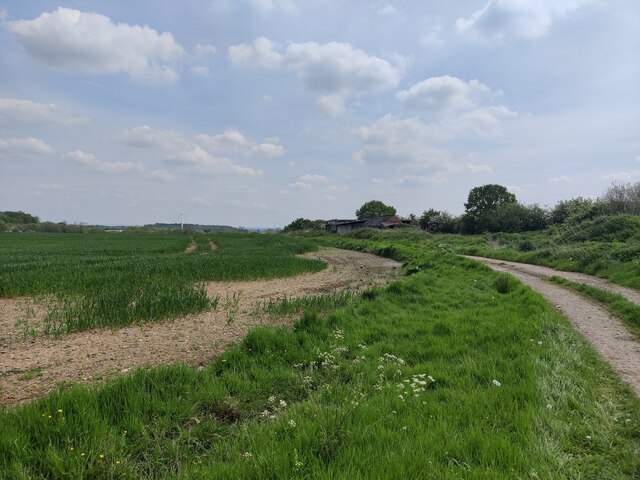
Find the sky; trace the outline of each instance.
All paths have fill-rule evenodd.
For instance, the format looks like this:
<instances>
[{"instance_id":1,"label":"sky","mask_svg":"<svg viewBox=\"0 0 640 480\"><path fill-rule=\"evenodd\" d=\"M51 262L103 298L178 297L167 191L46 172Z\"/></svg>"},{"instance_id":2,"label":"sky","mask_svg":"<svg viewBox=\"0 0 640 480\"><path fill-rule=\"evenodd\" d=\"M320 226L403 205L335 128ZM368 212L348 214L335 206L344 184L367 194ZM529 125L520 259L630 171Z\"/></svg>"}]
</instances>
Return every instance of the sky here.
<instances>
[{"instance_id":1,"label":"sky","mask_svg":"<svg viewBox=\"0 0 640 480\"><path fill-rule=\"evenodd\" d=\"M296 218L351 218L364 201L381 200L406 215L434 208L460 214L471 188L490 183L505 185L523 203L553 206L559 200L582 196L596 198L612 183L640 182L640 3L636 0L406 0L398 2L338 0L89 1L1 0L0 5L0 210L21 210L51 221L112 225L132 225L179 221L183 209L185 222L253 227L282 227Z\"/></svg>"}]
</instances>

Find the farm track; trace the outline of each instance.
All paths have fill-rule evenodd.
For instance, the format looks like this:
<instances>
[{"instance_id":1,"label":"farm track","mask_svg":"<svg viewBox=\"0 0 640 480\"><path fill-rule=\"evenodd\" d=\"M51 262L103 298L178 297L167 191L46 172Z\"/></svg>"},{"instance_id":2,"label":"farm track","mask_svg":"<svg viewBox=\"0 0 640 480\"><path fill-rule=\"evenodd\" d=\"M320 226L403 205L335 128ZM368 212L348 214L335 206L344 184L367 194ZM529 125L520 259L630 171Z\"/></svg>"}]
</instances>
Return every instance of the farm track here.
<instances>
[{"instance_id":1,"label":"farm track","mask_svg":"<svg viewBox=\"0 0 640 480\"><path fill-rule=\"evenodd\" d=\"M497 271L509 273L539 293L548 301L554 305L569 319L576 329L586 337L596 349L634 390L637 396L640 397L640 344L619 319L612 315L602 307L572 291L546 281L554 275L574 282L581 283L622 295L633 303L640 305L640 293L631 289L612 284L604 279L580 273L555 270L547 267L473 256L464 257L481 262Z\"/></svg>"},{"instance_id":2,"label":"farm track","mask_svg":"<svg viewBox=\"0 0 640 480\"><path fill-rule=\"evenodd\" d=\"M251 314L261 302L286 296L290 298L316 295L345 290L357 291L387 282L397 276L400 264L388 259L349 250L325 249L302 256L327 261L328 267L320 272L269 280L222 282L208 282L207 291L210 296L219 296L220 301L217 309L168 321L136 325L114 330L95 330L73 333L58 339L42 336L0 345L0 405L6 406L23 403L47 394L60 382L74 382L90 383L106 379L139 367L183 362L192 365L203 365L222 352L229 343L241 339L251 327L260 324L270 325L289 324L293 318L274 318L265 314L255 315ZM20 310L31 303L26 299L0 300L0 329L10 328L23 315ZM229 314L234 323L228 324Z\"/></svg>"}]
</instances>

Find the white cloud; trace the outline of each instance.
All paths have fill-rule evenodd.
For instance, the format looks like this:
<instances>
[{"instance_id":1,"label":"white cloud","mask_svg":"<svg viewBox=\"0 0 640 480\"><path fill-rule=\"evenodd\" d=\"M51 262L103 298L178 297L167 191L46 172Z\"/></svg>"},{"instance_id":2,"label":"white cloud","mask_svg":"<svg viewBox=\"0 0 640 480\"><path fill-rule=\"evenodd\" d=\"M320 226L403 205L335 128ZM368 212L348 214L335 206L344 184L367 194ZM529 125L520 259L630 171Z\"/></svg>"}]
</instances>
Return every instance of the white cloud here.
<instances>
[{"instance_id":1,"label":"white cloud","mask_svg":"<svg viewBox=\"0 0 640 480\"><path fill-rule=\"evenodd\" d=\"M316 182L325 183L329 180L328 179L327 177L323 175L313 174L307 174L298 178L298 181L302 182L311 183Z\"/></svg>"},{"instance_id":2,"label":"white cloud","mask_svg":"<svg viewBox=\"0 0 640 480\"><path fill-rule=\"evenodd\" d=\"M249 3L260 13L264 14L270 12L275 9L278 9L290 14L294 13L295 11L296 4L295 0L249 0Z\"/></svg>"},{"instance_id":3,"label":"white cloud","mask_svg":"<svg viewBox=\"0 0 640 480\"><path fill-rule=\"evenodd\" d=\"M633 181L638 178L640 178L640 170L636 170L638 171L633 171L629 172L623 171L613 173L605 175L601 178L604 180L616 182L629 182Z\"/></svg>"},{"instance_id":4,"label":"white cloud","mask_svg":"<svg viewBox=\"0 0 640 480\"><path fill-rule=\"evenodd\" d=\"M392 4L388 4L378 9L377 12L380 15L391 15L399 13L395 6L391 5Z\"/></svg>"},{"instance_id":5,"label":"white cloud","mask_svg":"<svg viewBox=\"0 0 640 480\"><path fill-rule=\"evenodd\" d=\"M396 87L400 76L398 69L385 60L375 56L371 56L347 43L333 42L319 44L315 42L297 43L290 43L282 53L277 51L272 41L260 36L253 45L243 44L231 46L228 51L229 60L235 65L259 66L272 69L282 69L294 72L303 83L308 90L332 94L340 94L344 95L379 91Z\"/></svg>"},{"instance_id":6,"label":"white cloud","mask_svg":"<svg viewBox=\"0 0 640 480\"><path fill-rule=\"evenodd\" d=\"M441 163L446 156L445 152L434 148L433 144L446 138L445 133L437 124L426 124L415 118L400 119L390 115L386 115L368 127L360 127L357 131L357 135L361 142L363 148L354 154L355 163L366 164L393 163L399 162L403 164L414 163L436 164Z\"/></svg>"},{"instance_id":7,"label":"white cloud","mask_svg":"<svg viewBox=\"0 0 640 480\"><path fill-rule=\"evenodd\" d=\"M474 79L468 82L458 78L449 76L440 76L426 79L413 85L409 89L398 92L396 96L407 108L415 110L434 111L456 111L469 109L474 107L477 99L490 93L490 88Z\"/></svg>"},{"instance_id":8,"label":"white cloud","mask_svg":"<svg viewBox=\"0 0 640 480\"><path fill-rule=\"evenodd\" d=\"M547 34L554 22L580 7L595 3L593 0L489 0L485 7L471 15L468 19L460 18L455 23L457 31L479 39L500 42L510 38L536 38Z\"/></svg>"},{"instance_id":9,"label":"white cloud","mask_svg":"<svg viewBox=\"0 0 640 480\"><path fill-rule=\"evenodd\" d=\"M251 152L257 155L261 156L276 157L281 156L286 152L284 148L280 145L272 143L265 142L258 144L251 147Z\"/></svg>"},{"instance_id":10,"label":"white cloud","mask_svg":"<svg viewBox=\"0 0 640 480\"><path fill-rule=\"evenodd\" d=\"M133 171L141 171L142 167L138 163L132 162L111 162L98 160L93 154L79 150L65 153L62 157L83 165L91 170L106 173L125 173Z\"/></svg>"},{"instance_id":11,"label":"white cloud","mask_svg":"<svg viewBox=\"0 0 640 480\"><path fill-rule=\"evenodd\" d=\"M559 176L557 177L553 177L548 179L548 182L553 183L573 183L573 181L570 177L566 176Z\"/></svg>"},{"instance_id":12,"label":"white cloud","mask_svg":"<svg viewBox=\"0 0 640 480\"><path fill-rule=\"evenodd\" d=\"M255 177L264 175L262 171L253 169L248 167L244 167L234 163L230 160L225 158L218 158L211 155L201 147L197 145L187 150L179 153L172 156L171 159L177 161L193 165L196 171L200 173L214 175L220 175L231 174L249 176Z\"/></svg>"},{"instance_id":13,"label":"white cloud","mask_svg":"<svg viewBox=\"0 0 640 480\"><path fill-rule=\"evenodd\" d=\"M309 190L313 187L309 183L301 181L297 181L289 184L289 188L293 189L294 190Z\"/></svg>"},{"instance_id":14,"label":"white cloud","mask_svg":"<svg viewBox=\"0 0 640 480\"><path fill-rule=\"evenodd\" d=\"M24 157L29 157L41 155L50 155L54 153L53 148L40 139L30 137L25 138L0 138L0 159L9 160L13 157L17 156Z\"/></svg>"},{"instance_id":15,"label":"white cloud","mask_svg":"<svg viewBox=\"0 0 640 480\"><path fill-rule=\"evenodd\" d=\"M151 179L166 182L171 182L175 180L175 177L169 172L165 169L158 169L148 173L146 176Z\"/></svg>"},{"instance_id":16,"label":"white cloud","mask_svg":"<svg viewBox=\"0 0 640 480\"><path fill-rule=\"evenodd\" d=\"M195 55L200 57L209 55L213 55L217 53L217 50L215 46L210 44L200 44L198 43L194 48L194 53Z\"/></svg>"},{"instance_id":17,"label":"white cloud","mask_svg":"<svg viewBox=\"0 0 640 480\"><path fill-rule=\"evenodd\" d=\"M479 107L461 114L454 119L444 124L452 133L459 134L472 134L478 136L500 136L502 133L502 120L515 117L519 114L510 110L504 106L488 106L484 107Z\"/></svg>"},{"instance_id":18,"label":"white cloud","mask_svg":"<svg viewBox=\"0 0 640 480\"><path fill-rule=\"evenodd\" d=\"M0 124L4 124L13 126L17 124L75 124L87 122L88 118L76 116L59 108L53 104L36 103L31 101L12 98L0 98Z\"/></svg>"},{"instance_id":19,"label":"white cloud","mask_svg":"<svg viewBox=\"0 0 640 480\"><path fill-rule=\"evenodd\" d=\"M451 175L474 175L489 174L493 172L492 168L488 165L479 165L468 162L455 163L451 162L442 165L431 174L423 175L406 175L400 178L397 182L398 185L404 187L414 187L423 186L429 184L437 184L446 183Z\"/></svg>"},{"instance_id":20,"label":"white cloud","mask_svg":"<svg viewBox=\"0 0 640 480\"><path fill-rule=\"evenodd\" d=\"M185 139L181 133L169 130L160 130L152 128L148 126L142 126L120 132L118 137L121 142L127 146L139 148L154 148L165 149L178 148L184 145Z\"/></svg>"},{"instance_id":21,"label":"white cloud","mask_svg":"<svg viewBox=\"0 0 640 480\"><path fill-rule=\"evenodd\" d=\"M22 20L10 22L10 29L20 44L28 54L53 68L71 73L104 74L126 73L139 80L155 82L171 82L176 80L177 74L171 64L185 52L175 40L172 34L167 32L159 34L148 26L130 25L123 23L112 23L109 17L100 14L61 7L51 13L44 13L32 20Z\"/></svg>"},{"instance_id":22,"label":"white cloud","mask_svg":"<svg viewBox=\"0 0 640 480\"><path fill-rule=\"evenodd\" d=\"M460 160L453 159L450 153L438 145L453 138L451 132L437 124L427 124L415 118L400 119L387 114L371 126L358 128L357 135L361 142L361 149L353 154L354 161L361 165L394 165L401 170L414 172L418 174L422 172L429 172L422 175L410 175L415 180L402 179L400 183L406 187L409 183L444 182L449 175L471 174L484 174L493 171L489 165L478 165L468 161L468 156Z\"/></svg>"},{"instance_id":23,"label":"white cloud","mask_svg":"<svg viewBox=\"0 0 640 480\"><path fill-rule=\"evenodd\" d=\"M5 22L8 17L8 12L6 9L2 8L0 8L0 23L1 23Z\"/></svg>"},{"instance_id":24,"label":"white cloud","mask_svg":"<svg viewBox=\"0 0 640 480\"><path fill-rule=\"evenodd\" d=\"M274 157L283 155L286 151L279 143L279 139L275 138L265 139L263 143L258 143L242 134L237 128L228 128L221 134L211 136L206 134L199 134L195 136L196 141L201 145L211 151L230 151L242 153L246 155L269 156Z\"/></svg>"},{"instance_id":25,"label":"white cloud","mask_svg":"<svg viewBox=\"0 0 640 480\"><path fill-rule=\"evenodd\" d=\"M324 113L331 118L335 118L343 114L345 111L344 99L338 95L328 95L324 96L320 96L316 102L316 104L320 109Z\"/></svg>"},{"instance_id":26,"label":"white cloud","mask_svg":"<svg viewBox=\"0 0 640 480\"><path fill-rule=\"evenodd\" d=\"M189 71L192 75L203 78L209 78L211 75L210 69L208 67L204 66L193 66L189 68Z\"/></svg>"},{"instance_id":27,"label":"white cloud","mask_svg":"<svg viewBox=\"0 0 640 480\"><path fill-rule=\"evenodd\" d=\"M428 22L424 33L420 36L419 40L421 45L428 48L433 47L438 48L444 46L444 40L441 38L442 26L439 20L433 20Z\"/></svg>"}]
</instances>

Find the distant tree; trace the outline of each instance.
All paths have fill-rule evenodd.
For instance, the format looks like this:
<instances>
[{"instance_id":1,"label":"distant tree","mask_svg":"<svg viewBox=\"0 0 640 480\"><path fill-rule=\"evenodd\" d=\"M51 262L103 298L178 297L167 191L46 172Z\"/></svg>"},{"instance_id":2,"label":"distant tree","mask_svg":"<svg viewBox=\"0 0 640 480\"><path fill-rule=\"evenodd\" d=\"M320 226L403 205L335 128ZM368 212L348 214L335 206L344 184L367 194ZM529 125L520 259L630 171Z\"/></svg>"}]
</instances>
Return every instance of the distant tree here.
<instances>
[{"instance_id":1,"label":"distant tree","mask_svg":"<svg viewBox=\"0 0 640 480\"><path fill-rule=\"evenodd\" d=\"M296 231L313 230L322 230L324 224L324 220L312 220L306 219L301 217L291 222L291 223L284 227L283 231L286 232Z\"/></svg>"},{"instance_id":2,"label":"distant tree","mask_svg":"<svg viewBox=\"0 0 640 480\"><path fill-rule=\"evenodd\" d=\"M434 209L430 209L425 211L424 211L420 218L419 219L419 224L421 229L426 230L428 227L429 223L432 219L441 215L441 212Z\"/></svg>"},{"instance_id":3,"label":"distant tree","mask_svg":"<svg viewBox=\"0 0 640 480\"><path fill-rule=\"evenodd\" d=\"M477 216L494 209L501 205L509 203L517 203L516 196L508 191L506 187L495 184L489 184L482 186L473 188L469 193L467 202L465 204L466 213L473 216Z\"/></svg>"},{"instance_id":4,"label":"distant tree","mask_svg":"<svg viewBox=\"0 0 640 480\"><path fill-rule=\"evenodd\" d=\"M8 225L19 224L35 224L40 222L39 218L23 212L21 211L5 211L0 213L0 221Z\"/></svg>"},{"instance_id":5,"label":"distant tree","mask_svg":"<svg viewBox=\"0 0 640 480\"><path fill-rule=\"evenodd\" d=\"M640 215L640 182L633 184L612 184L599 200L606 207L607 213L614 215L619 214L623 214Z\"/></svg>"},{"instance_id":6,"label":"distant tree","mask_svg":"<svg viewBox=\"0 0 640 480\"><path fill-rule=\"evenodd\" d=\"M431 217L426 228L430 233L456 233L459 228L460 218L453 216L447 212L442 212L437 215L433 217Z\"/></svg>"},{"instance_id":7,"label":"distant tree","mask_svg":"<svg viewBox=\"0 0 640 480\"><path fill-rule=\"evenodd\" d=\"M355 211L357 219L361 219L385 215L395 215L397 211L394 207L386 205L382 202L377 200L373 200L363 204L356 212Z\"/></svg>"}]
</instances>

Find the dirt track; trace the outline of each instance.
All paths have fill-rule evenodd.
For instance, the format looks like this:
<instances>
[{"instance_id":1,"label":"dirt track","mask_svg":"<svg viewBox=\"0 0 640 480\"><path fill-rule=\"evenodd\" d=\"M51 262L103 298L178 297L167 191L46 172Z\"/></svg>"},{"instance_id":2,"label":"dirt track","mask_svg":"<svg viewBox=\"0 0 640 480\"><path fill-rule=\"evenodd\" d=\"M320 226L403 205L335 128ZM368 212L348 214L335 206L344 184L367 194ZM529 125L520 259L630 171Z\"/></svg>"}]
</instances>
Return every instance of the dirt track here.
<instances>
[{"instance_id":1,"label":"dirt track","mask_svg":"<svg viewBox=\"0 0 640 480\"><path fill-rule=\"evenodd\" d=\"M209 296L219 295L221 300L217 309L165 322L137 325L114 330L97 330L74 333L59 339L43 336L0 345L0 405L18 404L46 394L59 382L94 382L143 366L183 362L193 365L202 365L221 352L230 342L242 338L253 325L261 324L287 323L292 319L274 319L264 315L250 315L258 303L271 299L316 295L348 289L359 290L396 278L400 264L394 261L359 252L334 249L326 249L303 256L324 260L329 266L321 272L280 279L237 282L213 282L206 284ZM10 329L20 317L25 300L0 300L0 329ZM237 303L224 300L238 298ZM0 331L0 337L6 336L6 332ZM230 314L234 323L228 324Z\"/></svg>"},{"instance_id":2,"label":"dirt track","mask_svg":"<svg viewBox=\"0 0 640 480\"><path fill-rule=\"evenodd\" d=\"M640 344L619 319L611 315L602 307L588 300L576 293L560 286L546 281L549 277L558 276L576 282L586 284L625 296L628 300L640 305L640 293L631 289L612 284L603 279L580 273L558 271L545 267L480 257L466 256L466 258L479 261L495 270L509 273L541 294L551 303L556 306L593 345L640 397Z\"/></svg>"}]
</instances>

